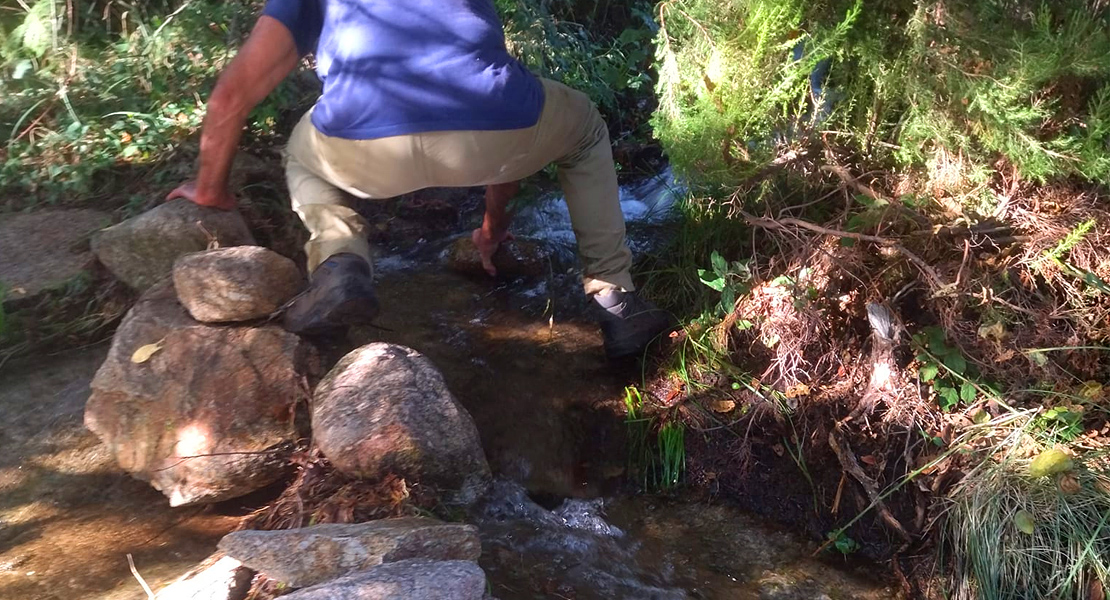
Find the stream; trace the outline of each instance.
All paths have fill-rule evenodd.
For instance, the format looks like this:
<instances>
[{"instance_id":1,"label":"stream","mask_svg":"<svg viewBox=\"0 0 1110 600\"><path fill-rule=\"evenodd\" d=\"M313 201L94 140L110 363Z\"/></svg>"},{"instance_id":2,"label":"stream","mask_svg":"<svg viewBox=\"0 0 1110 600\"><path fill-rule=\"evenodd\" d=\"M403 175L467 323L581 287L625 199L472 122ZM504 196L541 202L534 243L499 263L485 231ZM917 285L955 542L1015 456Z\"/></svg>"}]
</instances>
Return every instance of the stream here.
<instances>
[{"instance_id":1,"label":"stream","mask_svg":"<svg viewBox=\"0 0 1110 600\"><path fill-rule=\"evenodd\" d=\"M604 360L599 333L591 321L573 269L573 237L563 204L549 198L526 208L514 223L516 235L542 240L553 252L548 276L532 282L477 280L447 270L439 258L450 239L424 240L403 250L386 248L376 265L382 312L377 326L353 331L344 349L379 340L419 349L441 369L451 390L472 414L497 481L488 497L471 511L484 543L481 564L489 576L493 595L501 600L634 598L791 599L890 598L897 594L862 567L833 557L811 558L817 544L726 505L624 494L623 388L641 381L639 371L615 370ZM249 498L207 507L169 508L161 494L122 473L81 422L88 384L107 351L107 343L7 364L0 376L0 600L142 599L145 595L128 568L127 554L155 590L209 555L251 506ZM650 251L658 241L677 187L667 173L621 190L633 252Z\"/></svg>"}]
</instances>

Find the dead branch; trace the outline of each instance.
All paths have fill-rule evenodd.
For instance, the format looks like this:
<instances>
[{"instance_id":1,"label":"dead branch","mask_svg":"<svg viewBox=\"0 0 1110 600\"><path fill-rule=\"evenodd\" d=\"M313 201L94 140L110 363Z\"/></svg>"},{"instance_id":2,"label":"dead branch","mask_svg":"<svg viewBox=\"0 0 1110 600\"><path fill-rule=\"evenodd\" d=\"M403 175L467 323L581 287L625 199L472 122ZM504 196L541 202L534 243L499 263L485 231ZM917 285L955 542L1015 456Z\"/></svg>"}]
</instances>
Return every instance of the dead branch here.
<instances>
[{"instance_id":1,"label":"dead branch","mask_svg":"<svg viewBox=\"0 0 1110 600\"><path fill-rule=\"evenodd\" d=\"M898 252L917 266L927 277L935 287L940 288L947 285L937 272L928 263L893 239L827 228L795 218L772 219L757 217L741 210L741 214L747 223L751 225L768 229L782 230L790 226L797 227L825 235L854 239L854 240L873 243L890 248Z\"/></svg>"},{"instance_id":2,"label":"dead branch","mask_svg":"<svg viewBox=\"0 0 1110 600\"><path fill-rule=\"evenodd\" d=\"M841 429L841 423L837 423L829 435L829 442L843 469L860 483L875 507L883 521L908 544L912 542L912 538L902 525L890 512L880 496L877 483L865 473L851 449L839 434Z\"/></svg>"}]
</instances>

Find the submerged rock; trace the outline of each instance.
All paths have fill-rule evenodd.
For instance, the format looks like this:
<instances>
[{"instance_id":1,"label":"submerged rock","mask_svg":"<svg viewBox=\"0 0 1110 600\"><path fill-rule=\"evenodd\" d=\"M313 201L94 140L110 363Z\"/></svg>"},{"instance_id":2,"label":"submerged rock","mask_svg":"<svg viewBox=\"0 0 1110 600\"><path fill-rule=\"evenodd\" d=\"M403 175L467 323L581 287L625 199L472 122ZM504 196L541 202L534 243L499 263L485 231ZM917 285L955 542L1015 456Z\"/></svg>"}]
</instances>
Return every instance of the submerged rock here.
<instances>
[{"instance_id":1,"label":"submerged rock","mask_svg":"<svg viewBox=\"0 0 1110 600\"><path fill-rule=\"evenodd\" d=\"M412 349L387 343L372 343L350 352L327 374L314 393L312 424L314 439L321 450L339 471L358 477L377 479L393 474L452 493L457 502L471 502L483 492L491 476L472 418L448 390L441 374L426 357Z\"/></svg>"},{"instance_id":2,"label":"submerged rock","mask_svg":"<svg viewBox=\"0 0 1110 600\"><path fill-rule=\"evenodd\" d=\"M320 585L304 589L282 597L287 600L483 600L486 588L486 578L481 568L473 562L461 561L434 561L420 559L387 563Z\"/></svg>"},{"instance_id":3,"label":"submerged rock","mask_svg":"<svg viewBox=\"0 0 1110 600\"><path fill-rule=\"evenodd\" d=\"M158 592L155 596L156 600L242 600L247 597L254 573L237 560L218 553L205 560L200 565Z\"/></svg>"},{"instance_id":4,"label":"submerged rock","mask_svg":"<svg viewBox=\"0 0 1110 600\"><path fill-rule=\"evenodd\" d=\"M206 250L213 241L221 247L241 245L254 245L255 241L239 212L200 206L186 199L177 199L162 204L149 211L100 231L92 239L92 251L111 273L131 287L140 291L146 290L171 273L174 262L180 255Z\"/></svg>"},{"instance_id":5,"label":"submerged rock","mask_svg":"<svg viewBox=\"0 0 1110 600\"><path fill-rule=\"evenodd\" d=\"M303 379L317 372L315 348L277 326L249 327L216 327L193 321L174 296L173 286L166 282L148 291L128 313L116 334L107 357L91 383L92 393L86 405L85 424L108 446L122 468L163 492L173 506L225 500L257 490L281 477L294 437L294 405L303 398Z\"/></svg>"},{"instance_id":6,"label":"submerged rock","mask_svg":"<svg viewBox=\"0 0 1110 600\"><path fill-rule=\"evenodd\" d=\"M419 558L439 560L477 560L481 553L480 540L474 527L461 524L450 524L423 518L398 518L355 524L324 524L298 529L274 531L238 531L225 536L219 543L220 549L270 578L294 587L310 586L387 562Z\"/></svg>"},{"instance_id":7,"label":"submerged rock","mask_svg":"<svg viewBox=\"0 0 1110 600\"><path fill-rule=\"evenodd\" d=\"M238 246L182 255L174 262L173 279L178 298L195 320L212 323L245 321L269 316L304 288L304 279L293 261L270 250L257 246Z\"/></svg>"},{"instance_id":8,"label":"submerged rock","mask_svg":"<svg viewBox=\"0 0 1110 600\"><path fill-rule=\"evenodd\" d=\"M548 269L549 253L538 243L521 239L516 239L502 243L492 259L499 277L513 278L518 277L537 277L543 275ZM477 248L469 236L463 236L456 240L447 250L444 256L449 268L468 275L488 276L482 265Z\"/></svg>"}]
</instances>

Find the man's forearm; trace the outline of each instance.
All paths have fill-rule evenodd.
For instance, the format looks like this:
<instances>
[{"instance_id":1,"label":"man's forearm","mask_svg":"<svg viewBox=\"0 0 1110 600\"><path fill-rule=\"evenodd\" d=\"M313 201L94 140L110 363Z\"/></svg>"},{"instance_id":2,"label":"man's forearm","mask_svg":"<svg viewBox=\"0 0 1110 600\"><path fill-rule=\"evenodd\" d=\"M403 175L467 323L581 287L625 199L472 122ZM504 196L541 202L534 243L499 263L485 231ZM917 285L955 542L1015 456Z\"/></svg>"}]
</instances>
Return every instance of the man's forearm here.
<instances>
[{"instance_id":1,"label":"man's forearm","mask_svg":"<svg viewBox=\"0 0 1110 600\"><path fill-rule=\"evenodd\" d=\"M226 99L218 88L213 94L208 104L207 112L203 123L200 146L200 160L197 182L197 193L203 197L214 197L226 192L231 166L245 125L247 113L244 107L233 99Z\"/></svg>"},{"instance_id":2,"label":"man's forearm","mask_svg":"<svg viewBox=\"0 0 1110 600\"><path fill-rule=\"evenodd\" d=\"M511 215L508 210L509 203L519 190L519 182L499 184L487 186L485 197L485 213L482 228L486 234L491 236L501 234L507 231L511 220Z\"/></svg>"}]
</instances>

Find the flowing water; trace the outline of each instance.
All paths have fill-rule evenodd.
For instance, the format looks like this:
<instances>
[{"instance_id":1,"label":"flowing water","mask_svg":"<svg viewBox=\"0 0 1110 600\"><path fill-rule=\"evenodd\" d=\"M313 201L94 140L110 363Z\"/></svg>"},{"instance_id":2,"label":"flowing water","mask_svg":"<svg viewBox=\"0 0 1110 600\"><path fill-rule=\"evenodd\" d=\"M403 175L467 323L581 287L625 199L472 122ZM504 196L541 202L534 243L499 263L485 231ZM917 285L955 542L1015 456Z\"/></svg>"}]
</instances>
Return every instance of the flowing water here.
<instances>
[{"instance_id":1,"label":"flowing water","mask_svg":"<svg viewBox=\"0 0 1110 600\"><path fill-rule=\"evenodd\" d=\"M428 241L378 260L379 291L383 307L378 327L355 331L339 350L378 340L404 344L425 353L443 372L450 388L473 416L498 481L490 495L471 515L483 538L482 565L490 575L492 592L501 600L635 598L891 598L885 585L859 576L845 564L831 565L809 557L816 545L725 506L619 495L625 480L621 400L625 385L639 383L642 374L633 367L615 371L603 358L600 339L570 266L573 238L562 202L531 206L516 222L516 231L549 244L555 257L548 277L532 282L476 280L447 271L437 258L448 240ZM107 349L102 345L4 366L0 384L0 599L137 599L146 597L128 569L126 555L132 553L138 570L156 589L212 552L219 537L233 528L249 500L209 507L170 509L159 493L119 472L105 451L80 423L88 384ZM621 191L635 251L650 249L673 198L673 181L666 174Z\"/></svg>"}]
</instances>

